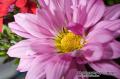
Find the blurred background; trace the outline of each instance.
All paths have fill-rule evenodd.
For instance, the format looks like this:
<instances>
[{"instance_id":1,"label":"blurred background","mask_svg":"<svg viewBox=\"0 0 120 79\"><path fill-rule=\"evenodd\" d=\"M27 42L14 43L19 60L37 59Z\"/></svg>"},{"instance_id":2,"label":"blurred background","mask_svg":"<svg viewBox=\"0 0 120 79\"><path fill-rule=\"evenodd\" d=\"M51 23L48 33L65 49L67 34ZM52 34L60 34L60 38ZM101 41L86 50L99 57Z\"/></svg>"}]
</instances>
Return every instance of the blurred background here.
<instances>
[{"instance_id":1,"label":"blurred background","mask_svg":"<svg viewBox=\"0 0 120 79\"><path fill-rule=\"evenodd\" d=\"M13 21L14 21L13 15L17 14L18 12L18 8L15 8L14 11L10 12L9 13L8 15L4 17L4 20L3 31L4 32L0 33L0 79L24 79L26 73L21 73L17 71L16 70L17 66L19 63L19 59L14 58L10 58L6 53L9 47L15 44L24 38L21 38L23 37L18 36L10 31L10 29L6 26L8 26L8 22ZM104 1L106 5L107 6L111 6L115 4L119 4L120 2L120 0L104 0ZM101 75L100 78L89 78L92 79L115 79L114 77ZM119 64L120 64L120 59L116 59L118 60L114 60ZM93 71L88 65L87 68L89 71Z\"/></svg>"}]
</instances>

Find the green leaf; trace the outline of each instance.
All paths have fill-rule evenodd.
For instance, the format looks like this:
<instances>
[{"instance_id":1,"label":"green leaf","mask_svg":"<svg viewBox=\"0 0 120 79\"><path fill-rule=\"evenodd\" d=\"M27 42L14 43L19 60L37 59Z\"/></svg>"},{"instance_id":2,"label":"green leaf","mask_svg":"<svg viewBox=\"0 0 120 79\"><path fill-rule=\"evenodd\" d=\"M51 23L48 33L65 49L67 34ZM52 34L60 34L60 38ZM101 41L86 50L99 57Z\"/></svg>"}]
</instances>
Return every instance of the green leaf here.
<instances>
[{"instance_id":1,"label":"green leaf","mask_svg":"<svg viewBox=\"0 0 120 79\"><path fill-rule=\"evenodd\" d=\"M0 57L2 57L6 56L6 53L2 51L0 51Z\"/></svg>"},{"instance_id":2,"label":"green leaf","mask_svg":"<svg viewBox=\"0 0 120 79\"><path fill-rule=\"evenodd\" d=\"M15 58L15 64L18 65L20 61L21 60L17 58L16 60Z\"/></svg>"},{"instance_id":3,"label":"green leaf","mask_svg":"<svg viewBox=\"0 0 120 79\"><path fill-rule=\"evenodd\" d=\"M16 58L11 58L6 54L8 50L10 47L18 42L23 39L23 38L11 32L11 31L7 25L4 25L3 27L3 31L4 32L0 33L0 57L5 57L5 59L3 63L6 63L14 60Z\"/></svg>"},{"instance_id":4,"label":"green leaf","mask_svg":"<svg viewBox=\"0 0 120 79\"><path fill-rule=\"evenodd\" d=\"M109 6L110 5L112 5L120 3L120 0L104 0L105 4Z\"/></svg>"}]
</instances>

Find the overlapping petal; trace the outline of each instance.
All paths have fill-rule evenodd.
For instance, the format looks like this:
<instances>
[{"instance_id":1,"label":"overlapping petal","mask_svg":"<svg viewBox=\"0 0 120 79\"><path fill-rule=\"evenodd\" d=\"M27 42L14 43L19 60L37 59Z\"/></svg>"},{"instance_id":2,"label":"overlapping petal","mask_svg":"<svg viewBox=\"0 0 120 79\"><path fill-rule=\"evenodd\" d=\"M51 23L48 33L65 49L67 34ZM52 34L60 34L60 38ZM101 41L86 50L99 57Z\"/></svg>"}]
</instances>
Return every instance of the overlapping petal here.
<instances>
[{"instance_id":1,"label":"overlapping petal","mask_svg":"<svg viewBox=\"0 0 120 79\"><path fill-rule=\"evenodd\" d=\"M120 9L120 4L117 4L106 8L105 14L104 15L104 19L107 20L113 20L120 19L120 12L119 7Z\"/></svg>"},{"instance_id":2,"label":"overlapping petal","mask_svg":"<svg viewBox=\"0 0 120 79\"><path fill-rule=\"evenodd\" d=\"M23 72L29 71L30 67L31 69L32 63L33 62L35 58L34 57L32 58L24 58L20 59L20 61L17 69L18 71Z\"/></svg>"},{"instance_id":3,"label":"overlapping petal","mask_svg":"<svg viewBox=\"0 0 120 79\"><path fill-rule=\"evenodd\" d=\"M29 58L30 56L35 54L34 50L33 52L30 46L33 40L31 39L27 39L29 40L24 40L19 42L15 45L9 48L8 52L7 53L8 55L12 57L25 58Z\"/></svg>"},{"instance_id":4,"label":"overlapping petal","mask_svg":"<svg viewBox=\"0 0 120 79\"><path fill-rule=\"evenodd\" d=\"M38 26L37 16L32 14L24 14L20 13L16 15L15 16L15 22L23 28L29 33L34 36L40 38L48 38L52 37L52 35L47 28L44 28L39 25ZM32 19L29 19L30 18ZM35 23L35 21L36 21L36 22Z\"/></svg>"},{"instance_id":5,"label":"overlapping petal","mask_svg":"<svg viewBox=\"0 0 120 79\"><path fill-rule=\"evenodd\" d=\"M87 11L87 21L86 19L85 27L90 27L97 23L102 17L104 13L105 9L105 6L102 0L90 0L88 4Z\"/></svg>"},{"instance_id":6,"label":"overlapping petal","mask_svg":"<svg viewBox=\"0 0 120 79\"><path fill-rule=\"evenodd\" d=\"M9 22L9 26L12 31L13 32L25 38L34 38L34 36L29 33L20 26L15 22L11 22L10 24Z\"/></svg>"},{"instance_id":7,"label":"overlapping petal","mask_svg":"<svg viewBox=\"0 0 120 79\"><path fill-rule=\"evenodd\" d=\"M37 11L37 15L40 21L39 20L39 24L43 27L46 28L54 35L56 35L61 28L63 28L63 26L67 26L65 24L65 20L64 22L62 18L62 21L60 18L62 17L59 15L53 15L49 10L48 8L48 10L44 9L38 9ZM58 11L58 13L59 13L59 12ZM60 22L60 20L61 20L61 21Z\"/></svg>"},{"instance_id":8,"label":"overlapping petal","mask_svg":"<svg viewBox=\"0 0 120 79\"><path fill-rule=\"evenodd\" d=\"M66 73L64 78L67 79L89 79L86 77L84 77L83 72L87 71L86 70L85 66L84 65L80 65L80 66L74 63L76 62L72 61L70 66L67 72L67 75Z\"/></svg>"},{"instance_id":9,"label":"overlapping petal","mask_svg":"<svg viewBox=\"0 0 120 79\"><path fill-rule=\"evenodd\" d=\"M8 51L8 55L12 57L25 58L31 57L35 57L36 54L39 54L37 55L44 53L42 54L47 54L54 53L55 55L55 50L51 42L52 41L47 39L43 39L39 40L38 38L34 39L36 38L32 39L30 39L21 41L15 45L11 47Z\"/></svg>"},{"instance_id":10,"label":"overlapping petal","mask_svg":"<svg viewBox=\"0 0 120 79\"><path fill-rule=\"evenodd\" d=\"M42 55L37 57L35 57L37 58L33 61L32 66L28 72L25 79L44 79L45 77L45 67L48 63L48 60L53 56L49 55L45 56L46 55ZM31 74L32 74L32 75L31 76Z\"/></svg>"},{"instance_id":11,"label":"overlapping petal","mask_svg":"<svg viewBox=\"0 0 120 79\"><path fill-rule=\"evenodd\" d=\"M46 78L49 79L61 79L62 77L67 71L69 67L70 63L70 61L67 61L57 58L52 61L54 62L51 62L51 63L47 65L46 70ZM51 73L51 74L50 75L50 73Z\"/></svg>"},{"instance_id":12,"label":"overlapping petal","mask_svg":"<svg viewBox=\"0 0 120 79\"><path fill-rule=\"evenodd\" d=\"M103 61L99 62L91 63L90 66L96 71L102 73L100 74L110 75L116 77L118 79L120 78L119 74L120 76L120 66L112 61Z\"/></svg>"},{"instance_id":13,"label":"overlapping petal","mask_svg":"<svg viewBox=\"0 0 120 79\"><path fill-rule=\"evenodd\" d=\"M102 60L100 61L105 60L107 59L107 60L111 59L109 60L114 59L120 58L120 50L119 52L120 44L119 46L120 43L118 41L114 40L109 43L102 44L98 43L94 43L88 44L81 50L83 50L83 54L85 58L86 59L91 62L92 61L99 61Z\"/></svg>"},{"instance_id":14,"label":"overlapping petal","mask_svg":"<svg viewBox=\"0 0 120 79\"><path fill-rule=\"evenodd\" d=\"M118 19L116 20L114 20L110 21L112 20L107 20L99 22L95 27L95 31L97 29L103 29L103 28L107 29L111 31L113 31L113 33L119 30L120 28L120 20Z\"/></svg>"},{"instance_id":15,"label":"overlapping petal","mask_svg":"<svg viewBox=\"0 0 120 79\"><path fill-rule=\"evenodd\" d=\"M95 29L97 30L93 30L87 35L86 40L88 43L106 43L112 41L114 39L113 34L112 32L106 29L97 29L99 30Z\"/></svg>"}]
</instances>

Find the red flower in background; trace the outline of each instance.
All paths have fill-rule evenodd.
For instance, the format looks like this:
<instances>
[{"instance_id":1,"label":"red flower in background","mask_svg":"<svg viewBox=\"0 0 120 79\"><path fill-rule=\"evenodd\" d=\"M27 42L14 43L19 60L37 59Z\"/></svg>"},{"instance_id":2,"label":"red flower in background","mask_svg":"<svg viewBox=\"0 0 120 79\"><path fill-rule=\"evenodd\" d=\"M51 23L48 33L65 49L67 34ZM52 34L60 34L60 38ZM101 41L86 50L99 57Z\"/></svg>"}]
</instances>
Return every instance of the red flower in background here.
<instances>
[{"instance_id":1,"label":"red flower in background","mask_svg":"<svg viewBox=\"0 0 120 79\"><path fill-rule=\"evenodd\" d=\"M36 11L36 7L37 7L36 3L32 0L18 0L16 2L16 6L21 9L19 10L23 13L27 13L25 12L31 13L35 13Z\"/></svg>"},{"instance_id":2,"label":"red flower in background","mask_svg":"<svg viewBox=\"0 0 120 79\"><path fill-rule=\"evenodd\" d=\"M25 13L35 13L36 11L37 6L36 3L32 0L0 0L0 7L2 7L0 10L0 32L2 32L3 19L4 15L5 17L9 11L9 7L13 4L16 4L14 5L20 9L20 12Z\"/></svg>"}]
</instances>

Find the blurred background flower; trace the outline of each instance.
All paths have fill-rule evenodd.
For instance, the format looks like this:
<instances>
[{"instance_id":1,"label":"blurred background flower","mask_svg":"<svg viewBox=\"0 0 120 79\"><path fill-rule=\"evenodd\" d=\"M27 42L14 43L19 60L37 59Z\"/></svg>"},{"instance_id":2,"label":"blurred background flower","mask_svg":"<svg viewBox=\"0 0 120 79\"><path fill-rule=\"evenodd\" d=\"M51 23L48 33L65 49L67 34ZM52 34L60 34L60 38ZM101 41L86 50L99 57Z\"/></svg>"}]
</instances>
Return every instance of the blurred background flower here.
<instances>
[{"instance_id":1,"label":"blurred background flower","mask_svg":"<svg viewBox=\"0 0 120 79\"><path fill-rule=\"evenodd\" d=\"M35 0L0 0L0 7L2 7L0 10L0 33L2 30L2 28L4 17L8 15L10 11L11 12L13 12L17 13L15 12L29 13L35 13L36 11L36 9L37 5Z\"/></svg>"}]
</instances>

